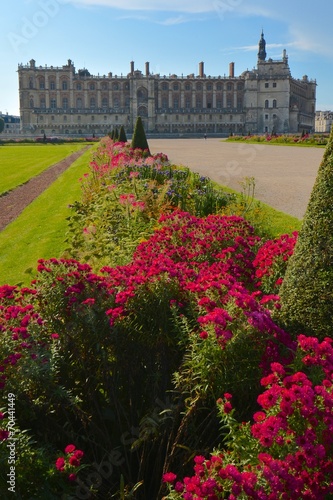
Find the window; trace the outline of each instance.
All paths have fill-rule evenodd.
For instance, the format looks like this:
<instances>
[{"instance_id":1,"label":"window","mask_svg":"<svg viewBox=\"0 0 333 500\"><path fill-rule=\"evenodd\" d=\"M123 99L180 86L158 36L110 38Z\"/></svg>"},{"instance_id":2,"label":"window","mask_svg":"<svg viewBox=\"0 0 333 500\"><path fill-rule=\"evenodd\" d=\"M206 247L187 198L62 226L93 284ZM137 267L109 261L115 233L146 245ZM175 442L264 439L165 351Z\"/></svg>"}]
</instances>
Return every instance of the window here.
<instances>
[{"instance_id":1,"label":"window","mask_svg":"<svg viewBox=\"0 0 333 500\"><path fill-rule=\"evenodd\" d=\"M56 108L56 99L54 98L52 98L50 102L51 108L54 109Z\"/></svg>"},{"instance_id":2,"label":"window","mask_svg":"<svg viewBox=\"0 0 333 500\"><path fill-rule=\"evenodd\" d=\"M95 117L93 116L91 116L91 121L94 121L95 119Z\"/></svg>"},{"instance_id":3,"label":"window","mask_svg":"<svg viewBox=\"0 0 333 500\"><path fill-rule=\"evenodd\" d=\"M41 97L40 102L40 107L44 109L46 108L46 104L45 99L44 97Z\"/></svg>"},{"instance_id":4,"label":"window","mask_svg":"<svg viewBox=\"0 0 333 500\"><path fill-rule=\"evenodd\" d=\"M76 105L77 109L82 109L82 98L80 97L78 97L76 101Z\"/></svg>"},{"instance_id":5,"label":"window","mask_svg":"<svg viewBox=\"0 0 333 500\"><path fill-rule=\"evenodd\" d=\"M67 82L65 79L62 83L62 90L67 90L68 88Z\"/></svg>"},{"instance_id":6,"label":"window","mask_svg":"<svg viewBox=\"0 0 333 500\"><path fill-rule=\"evenodd\" d=\"M90 90L95 90L95 84L93 83L91 83L89 87Z\"/></svg>"},{"instance_id":7,"label":"window","mask_svg":"<svg viewBox=\"0 0 333 500\"><path fill-rule=\"evenodd\" d=\"M45 83L44 79L40 79L39 82L39 88L41 89L45 89Z\"/></svg>"},{"instance_id":8,"label":"window","mask_svg":"<svg viewBox=\"0 0 333 500\"><path fill-rule=\"evenodd\" d=\"M268 120L268 116L269 118L268 114L265 114L265 119Z\"/></svg>"},{"instance_id":9,"label":"window","mask_svg":"<svg viewBox=\"0 0 333 500\"><path fill-rule=\"evenodd\" d=\"M77 118L79 122L81 121L81 117L80 114Z\"/></svg>"},{"instance_id":10,"label":"window","mask_svg":"<svg viewBox=\"0 0 333 500\"><path fill-rule=\"evenodd\" d=\"M119 87L118 83L113 83L112 88L114 90L118 90L119 88Z\"/></svg>"},{"instance_id":11,"label":"window","mask_svg":"<svg viewBox=\"0 0 333 500\"><path fill-rule=\"evenodd\" d=\"M102 83L102 87L101 85L102 90L107 90L107 84L106 83Z\"/></svg>"},{"instance_id":12,"label":"window","mask_svg":"<svg viewBox=\"0 0 333 500\"><path fill-rule=\"evenodd\" d=\"M31 78L29 78L29 88L32 89L33 87L33 79Z\"/></svg>"},{"instance_id":13,"label":"window","mask_svg":"<svg viewBox=\"0 0 333 500\"><path fill-rule=\"evenodd\" d=\"M213 84L209 83L206 85L206 89L209 91L213 90L212 89L212 85Z\"/></svg>"},{"instance_id":14,"label":"window","mask_svg":"<svg viewBox=\"0 0 333 500\"><path fill-rule=\"evenodd\" d=\"M277 106L277 102L274 98L273 103L273 108L276 108Z\"/></svg>"},{"instance_id":15,"label":"window","mask_svg":"<svg viewBox=\"0 0 333 500\"><path fill-rule=\"evenodd\" d=\"M180 120L179 119L179 115L176 115L176 121Z\"/></svg>"},{"instance_id":16,"label":"window","mask_svg":"<svg viewBox=\"0 0 333 500\"><path fill-rule=\"evenodd\" d=\"M243 91L243 84L242 83L238 83L237 86L237 90L241 91L242 89Z\"/></svg>"},{"instance_id":17,"label":"window","mask_svg":"<svg viewBox=\"0 0 333 500\"><path fill-rule=\"evenodd\" d=\"M108 120L107 119L107 116L104 116L104 121Z\"/></svg>"},{"instance_id":18,"label":"window","mask_svg":"<svg viewBox=\"0 0 333 500\"><path fill-rule=\"evenodd\" d=\"M77 83L76 88L76 90L82 90L82 86L81 83Z\"/></svg>"},{"instance_id":19,"label":"window","mask_svg":"<svg viewBox=\"0 0 333 500\"><path fill-rule=\"evenodd\" d=\"M231 108L232 106L232 99L229 97L227 97L227 108Z\"/></svg>"},{"instance_id":20,"label":"window","mask_svg":"<svg viewBox=\"0 0 333 500\"><path fill-rule=\"evenodd\" d=\"M162 90L168 90L168 84L165 82L163 82L162 85Z\"/></svg>"},{"instance_id":21,"label":"window","mask_svg":"<svg viewBox=\"0 0 333 500\"><path fill-rule=\"evenodd\" d=\"M91 97L90 100L90 108L95 108L95 106L96 102L94 97Z\"/></svg>"},{"instance_id":22,"label":"window","mask_svg":"<svg viewBox=\"0 0 333 500\"><path fill-rule=\"evenodd\" d=\"M197 96L196 101L196 108L201 108L202 106L202 102L201 98L198 98Z\"/></svg>"},{"instance_id":23,"label":"window","mask_svg":"<svg viewBox=\"0 0 333 500\"><path fill-rule=\"evenodd\" d=\"M43 121L44 117L42 116L39 117L40 121ZM7 127L8 129L8 124Z\"/></svg>"},{"instance_id":24,"label":"window","mask_svg":"<svg viewBox=\"0 0 333 500\"><path fill-rule=\"evenodd\" d=\"M162 97L162 108L166 109L168 106L168 99L164 97L163 99Z\"/></svg>"},{"instance_id":25,"label":"window","mask_svg":"<svg viewBox=\"0 0 333 500\"><path fill-rule=\"evenodd\" d=\"M186 108L190 108L191 106L191 102L189 98L187 98L185 102L185 106Z\"/></svg>"},{"instance_id":26,"label":"window","mask_svg":"<svg viewBox=\"0 0 333 500\"><path fill-rule=\"evenodd\" d=\"M67 122L67 118L66 114L63 118L63 121L66 122Z\"/></svg>"},{"instance_id":27,"label":"window","mask_svg":"<svg viewBox=\"0 0 333 500\"><path fill-rule=\"evenodd\" d=\"M173 103L173 107L174 109L178 109L179 107L179 102L178 98L174 98Z\"/></svg>"},{"instance_id":28,"label":"window","mask_svg":"<svg viewBox=\"0 0 333 500\"><path fill-rule=\"evenodd\" d=\"M277 117L277 115L275 114L273 114L273 119L276 119Z\"/></svg>"},{"instance_id":29,"label":"window","mask_svg":"<svg viewBox=\"0 0 333 500\"><path fill-rule=\"evenodd\" d=\"M202 85L199 83L197 83L196 88L199 92L200 91L202 90Z\"/></svg>"},{"instance_id":30,"label":"window","mask_svg":"<svg viewBox=\"0 0 333 500\"><path fill-rule=\"evenodd\" d=\"M218 107L216 108L222 108L222 101L221 100L217 100L216 106Z\"/></svg>"},{"instance_id":31,"label":"window","mask_svg":"<svg viewBox=\"0 0 333 500\"><path fill-rule=\"evenodd\" d=\"M174 91L178 91L179 90L179 86L178 83L176 83L173 85L173 89Z\"/></svg>"},{"instance_id":32,"label":"window","mask_svg":"<svg viewBox=\"0 0 333 500\"><path fill-rule=\"evenodd\" d=\"M191 91L191 85L188 83L186 83L185 86L185 90L189 91L190 89Z\"/></svg>"},{"instance_id":33,"label":"window","mask_svg":"<svg viewBox=\"0 0 333 500\"><path fill-rule=\"evenodd\" d=\"M64 109L68 109L68 98L63 98L62 103L63 110Z\"/></svg>"},{"instance_id":34,"label":"window","mask_svg":"<svg viewBox=\"0 0 333 500\"><path fill-rule=\"evenodd\" d=\"M273 82L273 88L276 88L277 87L277 83L275 82Z\"/></svg>"},{"instance_id":35,"label":"window","mask_svg":"<svg viewBox=\"0 0 333 500\"><path fill-rule=\"evenodd\" d=\"M52 114L51 119L52 122L53 120L54 122L55 118Z\"/></svg>"},{"instance_id":36,"label":"window","mask_svg":"<svg viewBox=\"0 0 333 500\"><path fill-rule=\"evenodd\" d=\"M229 83L227 85L227 90L230 91L232 90L232 85L233 84Z\"/></svg>"},{"instance_id":37,"label":"window","mask_svg":"<svg viewBox=\"0 0 333 500\"><path fill-rule=\"evenodd\" d=\"M269 84L267 81L265 84L265 88L269 88Z\"/></svg>"},{"instance_id":38,"label":"window","mask_svg":"<svg viewBox=\"0 0 333 500\"><path fill-rule=\"evenodd\" d=\"M102 100L102 108L104 108L104 109L108 107L108 100L105 96Z\"/></svg>"},{"instance_id":39,"label":"window","mask_svg":"<svg viewBox=\"0 0 333 500\"><path fill-rule=\"evenodd\" d=\"M266 109L269 108L269 101L267 100L265 100L265 107Z\"/></svg>"},{"instance_id":40,"label":"window","mask_svg":"<svg viewBox=\"0 0 333 500\"><path fill-rule=\"evenodd\" d=\"M55 85L55 81L51 80L53 81L50 81L50 90L55 90L56 86Z\"/></svg>"},{"instance_id":41,"label":"window","mask_svg":"<svg viewBox=\"0 0 333 500\"><path fill-rule=\"evenodd\" d=\"M118 115L115 116L115 121L118 121Z\"/></svg>"},{"instance_id":42,"label":"window","mask_svg":"<svg viewBox=\"0 0 333 500\"><path fill-rule=\"evenodd\" d=\"M207 108L210 109L212 108L212 103L208 102L210 103L207 103Z\"/></svg>"},{"instance_id":43,"label":"window","mask_svg":"<svg viewBox=\"0 0 333 500\"><path fill-rule=\"evenodd\" d=\"M187 118L189 122L191 119L191 115L188 115Z\"/></svg>"},{"instance_id":44,"label":"window","mask_svg":"<svg viewBox=\"0 0 333 500\"><path fill-rule=\"evenodd\" d=\"M120 103L119 100L119 98L114 98L114 108L118 108Z\"/></svg>"},{"instance_id":45,"label":"window","mask_svg":"<svg viewBox=\"0 0 333 500\"><path fill-rule=\"evenodd\" d=\"M222 84L218 83L216 87L217 90L220 91L222 90Z\"/></svg>"}]
</instances>

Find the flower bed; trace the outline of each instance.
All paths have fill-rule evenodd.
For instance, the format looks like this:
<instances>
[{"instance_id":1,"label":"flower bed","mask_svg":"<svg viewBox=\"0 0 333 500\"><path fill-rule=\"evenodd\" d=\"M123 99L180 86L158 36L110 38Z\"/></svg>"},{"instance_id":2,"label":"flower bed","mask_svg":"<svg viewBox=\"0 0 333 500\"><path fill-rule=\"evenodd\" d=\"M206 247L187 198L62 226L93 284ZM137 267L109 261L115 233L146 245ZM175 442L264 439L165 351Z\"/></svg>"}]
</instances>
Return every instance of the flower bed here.
<instances>
[{"instance_id":1,"label":"flower bed","mask_svg":"<svg viewBox=\"0 0 333 500\"><path fill-rule=\"evenodd\" d=\"M286 235L265 243L243 217L222 214L229 199L206 179L170 165L165 155L152 156L106 139L92 162L90 175L82 179L83 199L75 205L70 224L70 257L38 261L38 278L27 288L0 286L0 386L3 396L0 429L0 493L11 487L23 498L58 498L67 494L75 498L163 498L192 500L202 498L321 499L332 493L332 358L332 341L291 335L278 325L279 287L298 234ZM7 484L7 470L14 485Z\"/></svg>"}]
</instances>

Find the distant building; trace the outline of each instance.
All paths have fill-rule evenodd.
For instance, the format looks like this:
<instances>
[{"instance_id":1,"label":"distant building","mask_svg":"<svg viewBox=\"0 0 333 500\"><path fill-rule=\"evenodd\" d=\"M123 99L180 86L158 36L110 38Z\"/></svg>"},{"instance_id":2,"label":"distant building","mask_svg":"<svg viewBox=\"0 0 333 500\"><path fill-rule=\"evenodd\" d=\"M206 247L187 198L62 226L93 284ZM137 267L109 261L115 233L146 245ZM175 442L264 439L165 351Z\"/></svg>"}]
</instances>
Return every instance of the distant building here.
<instances>
[{"instance_id":1,"label":"distant building","mask_svg":"<svg viewBox=\"0 0 333 500\"><path fill-rule=\"evenodd\" d=\"M278 133L313 132L315 124L316 81L304 76L301 80L292 78L285 50L281 60L266 59L266 43L262 32L259 44L257 67L236 77L234 63L230 62L228 76L206 76L203 62L199 62L198 75L191 74L186 76L151 74L147 61L144 73L134 68L134 62L130 62L130 72L126 75L91 75L87 69L76 70L72 61L61 67L37 66L33 58L28 65L18 65L21 128L23 133L37 135L87 134L105 135L114 127L123 125L127 133L132 133L138 115L142 118L146 132L150 134L205 134Z\"/></svg>"},{"instance_id":2,"label":"distant building","mask_svg":"<svg viewBox=\"0 0 333 500\"><path fill-rule=\"evenodd\" d=\"M3 139L5 135L6 136L11 136L15 137L20 134L20 118L19 116L9 115L8 113L4 114L0 111L0 117L4 119L5 124L4 125L4 129L0 136L0 140L1 138Z\"/></svg>"},{"instance_id":3,"label":"distant building","mask_svg":"<svg viewBox=\"0 0 333 500\"><path fill-rule=\"evenodd\" d=\"M331 130L333 122L333 112L331 111L318 111L316 112L315 121L315 132L320 133L329 133Z\"/></svg>"}]
</instances>

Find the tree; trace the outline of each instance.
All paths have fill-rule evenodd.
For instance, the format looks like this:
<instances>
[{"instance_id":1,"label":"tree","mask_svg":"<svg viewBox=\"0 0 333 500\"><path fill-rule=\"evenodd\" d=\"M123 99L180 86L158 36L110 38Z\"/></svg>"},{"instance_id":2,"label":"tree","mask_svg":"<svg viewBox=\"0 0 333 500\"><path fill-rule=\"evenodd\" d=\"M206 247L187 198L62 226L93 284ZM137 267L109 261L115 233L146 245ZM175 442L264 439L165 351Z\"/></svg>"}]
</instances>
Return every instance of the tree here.
<instances>
[{"instance_id":1,"label":"tree","mask_svg":"<svg viewBox=\"0 0 333 500\"><path fill-rule=\"evenodd\" d=\"M119 132L119 139L118 137L119 142L127 142L127 137L125 131L124 126L122 125Z\"/></svg>"},{"instance_id":2,"label":"tree","mask_svg":"<svg viewBox=\"0 0 333 500\"><path fill-rule=\"evenodd\" d=\"M5 124L4 119L0 117L0 133L2 133L4 129Z\"/></svg>"},{"instance_id":3,"label":"tree","mask_svg":"<svg viewBox=\"0 0 333 500\"><path fill-rule=\"evenodd\" d=\"M280 313L285 328L292 332L314 335L320 339L333 335L333 198L333 128L325 151L309 201L293 256L289 260L284 281L281 287L280 294L282 307Z\"/></svg>"},{"instance_id":4,"label":"tree","mask_svg":"<svg viewBox=\"0 0 333 500\"><path fill-rule=\"evenodd\" d=\"M145 132L142 121L140 116L138 116L135 126L135 127L132 139L131 146L134 149L138 148L142 150L148 150L148 154L150 154L149 148Z\"/></svg>"},{"instance_id":5,"label":"tree","mask_svg":"<svg viewBox=\"0 0 333 500\"><path fill-rule=\"evenodd\" d=\"M114 132L113 140L114 142L118 142L119 140L119 132L117 127L115 127Z\"/></svg>"}]
</instances>

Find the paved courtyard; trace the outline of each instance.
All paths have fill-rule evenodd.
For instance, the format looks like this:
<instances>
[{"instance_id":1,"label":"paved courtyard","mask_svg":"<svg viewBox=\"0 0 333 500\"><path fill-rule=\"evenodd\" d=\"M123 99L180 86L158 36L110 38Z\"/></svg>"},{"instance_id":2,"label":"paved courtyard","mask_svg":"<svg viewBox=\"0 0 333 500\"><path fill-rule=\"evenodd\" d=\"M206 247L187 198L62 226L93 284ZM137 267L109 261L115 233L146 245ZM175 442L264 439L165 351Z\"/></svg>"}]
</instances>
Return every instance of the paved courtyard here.
<instances>
[{"instance_id":1,"label":"paved courtyard","mask_svg":"<svg viewBox=\"0 0 333 500\"><path fill-rule=\"evenodd\" d=\"M206 176L219 183L239 191L242 189L240 183L247 177L255 177L255 197L277 209L301 219L304 215L308 202L324 152L324 148L315 148L238 143L230 143L220 139L203 139L149 139L148 143L152 153L162 152L168 155L170 161L175 164L187 166L192 170Z\"/></svg>"}]
</instances>

